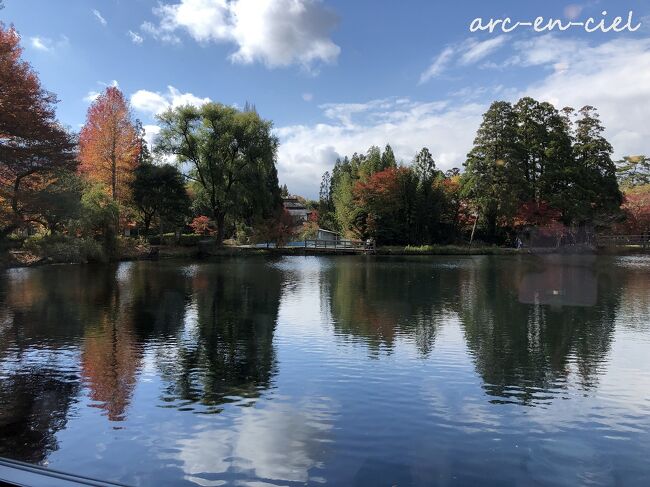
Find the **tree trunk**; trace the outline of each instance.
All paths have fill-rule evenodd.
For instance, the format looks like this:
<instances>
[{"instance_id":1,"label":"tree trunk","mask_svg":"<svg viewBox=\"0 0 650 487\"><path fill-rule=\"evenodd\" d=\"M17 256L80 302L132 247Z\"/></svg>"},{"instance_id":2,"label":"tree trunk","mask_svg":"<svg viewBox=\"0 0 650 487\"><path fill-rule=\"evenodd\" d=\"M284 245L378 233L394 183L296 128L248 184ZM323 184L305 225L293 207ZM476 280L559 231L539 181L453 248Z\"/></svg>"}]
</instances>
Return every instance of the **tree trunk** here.
<instances>
[{"instance_id":1,"label":"tree trunk","mask_svg":"<svg viewBox=\"0 0 650 487\"><path fill-rule=\"evenodd\" d=\"M217 231L216 242L217 246L222 246L225 235L225 212L216 212L215 219L217 226Z\"/></svg>"},{"instance_id":2,"label":"tree trunk","mask_svg":"<svg viewBox=\"0 0 650 487\"><path fill-rule=\"evenodd\" d=\"M151 222L152 217L150 216L145 216L144 220L145 232L145 238L149 236L149 233Z\"/></svg>"}]
</instances>

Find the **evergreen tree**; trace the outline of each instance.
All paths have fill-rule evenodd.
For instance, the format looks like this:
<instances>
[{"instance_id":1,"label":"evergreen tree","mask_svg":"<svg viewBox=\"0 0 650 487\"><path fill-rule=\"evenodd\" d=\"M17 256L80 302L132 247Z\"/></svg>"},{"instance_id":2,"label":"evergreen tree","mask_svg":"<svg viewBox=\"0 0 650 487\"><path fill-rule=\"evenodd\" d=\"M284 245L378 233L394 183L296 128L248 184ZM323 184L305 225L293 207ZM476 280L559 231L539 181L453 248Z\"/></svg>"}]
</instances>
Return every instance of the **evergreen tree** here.
<instances>
[{"instance_id":1,"label":"evergreen tree","mask_svg":"<svg viewBox=\"0 0 650 487\"><path fill-rule=\"evenodd\" d=\"M521 151L517 141L517 117L511 103L499 101L493 103L484 115L472 148L465 164L466 169L463 180L463 194L474 202L486 228L487 238L493 240L496 236L497 222L500 217L511 217L515 212L518 198L516 189L520 180L517 162Z\"/></svg>"},{"instance_id":2,"label":"evergreen tree","mask_svg":"<svg viewBox=\"0 0 650 487\"><path fill-rule=\"evenodd\" d=\"M146 132L140 120L136 118L135 124L139 146L138 159L137 165L145 164L149 164L153 163L153 158L149 150L148 145L145 138Z\"/></svg>"},{"instance_id":3,"label":"evergreen tree","mask_svg":"<svg viewBox=\"0 0 650 487\"><path fill-rule=\"evenodd\" d=\"M616 176L616 167L612 159L613 149L610 143L603 136L604 128L594 107L585 105L579 112L580 117L575 123L575 140L573 148L573 155L580 171L579 178L575 183L575 189L571 192L573 207L573 220L578 223L582 223L614 213L619 209L622 202L622 195L618 187Z\"/></svg>"},{"instance_id":4,"label":"evergreen tree","mask_svg":"<svg viewBox=\"0 0 650 487\"><path fill-rule=\"evenodd\" d=\"M436 169L435 162L428 148L424 147L416 156L413 163L413 170L416 183L416 206L415 211L416 231L413 237L417 243L431 243L439 238L438 234L441 212L442 194L440 185L437 184L438 179L442 178L441 172Z\"/></svg>"},{"instance_id":5,"label":"evergreen tree","mask_svg":"<svg viewBox=\"0 0 650 487\"><path fill-rule=\"evenodd\" d=\"M650 184L650 159L644 155L640 155L638 156L626 156L621 160L616 162L617 168L617 178L622 188L630 188Z\"/></svg>"},{"instance_id":6,"label":"evergreen tree","mask_svg":"<svg viewBox=\"0 0 650 487\"><path fill-rule=\"evenodd\" d=\"M396 168L397 164L395 156L391 147L389 144L387 144L381 157L381 170L385 170L391 168Z\"/></svg>"}]
</instances>

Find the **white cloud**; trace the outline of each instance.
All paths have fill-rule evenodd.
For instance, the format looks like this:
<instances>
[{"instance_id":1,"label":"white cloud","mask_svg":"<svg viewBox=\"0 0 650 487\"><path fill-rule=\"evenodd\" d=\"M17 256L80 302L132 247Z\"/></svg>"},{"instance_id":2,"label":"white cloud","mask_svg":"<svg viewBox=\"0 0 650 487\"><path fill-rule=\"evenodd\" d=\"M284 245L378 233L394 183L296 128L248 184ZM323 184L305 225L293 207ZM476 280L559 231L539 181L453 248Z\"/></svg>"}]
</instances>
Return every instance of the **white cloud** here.
<instances>
[{"instance_id":1,"label":"white cloud","mask_svg":"<svg viewBox=\"0 0 650 487\"><path fill-rule=\"evenodd\" d=\"M432 63L421 75L420 80L420 84L424 83L435 77L439 76L447 67L449 63L452 59L455 53L455 48L448 46L436 57Z\"/></svg>"},{"instance_id":2,"label":"white cloud","mask_svg":"<svg viewBox=\"0 0 650 487\"><path fill-rule=\"evenodd\" d=\"M502 35L480 42L472 38L468 39L461 43L452 45L445 47L433 61L431 65L421 74L419 82L421 84L439 76L455 63L459 65L466 66L473 64L483 59L500 48L505 44L507 39L505 35Z\"/></svg>"},{"instance_id":3,"label":"white cloud","mask_svg":"<svg viewBox=\"0 0 650 487\"><path fill-rule=\"evenodd\" d=\"M570 20L576 20L580 15L582 12L584 7L582 5L576 4L570 4L565 7L564 12L565 17L566 17Z\"/></svg>"},{"instance_id":4,"label":"white cloud","mask_svg":"<svg viewBox=\"0 0 650 487\"><path fill-rule=\"evenodd\" d=\"M311 93L303 93L302 95L302 99L307 102L309 102L313 100L313 94Z\"/></svg>"},{"instance_id":5,"label":"white cloud","mask_svg":"<svg viewBox=\"0 0 650 487\"><path fill-rule=\"evenodd\" d=\"M69 39L65 36L61 36L59 40L53 40L46 37L35 36L30 38L30 43L31 47L37 50L44 52L52 52L60 48L67 47L69 44Z\"/></svg>"},{"instance_id":6,"label":"white cloud","mask_svg":"<svg viewBox=\"0 0 650 487\"><path fill-rule=\"evenodd\" d=\"M497 50L504 45L507 39L507 35L501 35L482 42L472 40L466 44L464 52L460 59L460 64L465 65L473 64L486 57Z\"/></svg>"},{"instance_id":7,"label":"white cloud","mask_svg":"<svg viewBox=\"0 0 650 487\"><path fill-rule=\"evenodd\" d=\"M51 49L50 44L51 46L51 42L49 39L43 38L37 36L35 37L30 38L31 46L36 49L38 50L45 51L50 51Z\"/></svg>"},{"instance_id":8,"label":"white cloud","mask_svg":"<svg viewBox=\"0 0 650 487\"><path fill-rule=\"evenodd\" d=\"M143 42L143 37L137 33L130 30L129 29L128 34L131 40L134 44L141 45Z\"/></svg>"},{"instance_id":9,"label":"white cloud","mask_svg":"<svg viewBox=\"0 0 650 487\"><path fill-rule=\"evenodd\" d=\"M334 63L337 59L341 49L330 39L330 33L337 22L337 17L318 0L181 0L180 3L161 5L153 10L159 18L158 26L146 21L141 29L159 40L174 43L180 42L177 32L185 29L194 40L201 42L233 43L237 49L229 56L232 62L246 64L261 62L270 68L298 64L310 70L317 63Z\"/></svg>"},{"instance_id":10,"label":"white cloud","mask_svg":"<svg viewBox=\"0 0 650 487\"><path fill-rule=\"evenodd\" d=\"M96 90L90 90L87 94L83 99L86 103L91 103L95 101L99 97L101 93ZM108 83L100 81L97 82L98 85L105 87L119 87L119 84L117 80L113 80Z\"/></svg>"},{"instance_id":11,"label":"white cloud","mask_svg":"<svg viewBox=\"0 0 650 487\"><path fill-rule=\"evenodd\" d=\"M332 121L311 126L301 125L282 127L275 130L281 141L278 157L278 168L280 180L298 194L315 197L318 190L319 175L332 168L336 158L367 150L372 144L384 147L386 143L390 143L398 159L409 163L417 151L425 146L431 150L439 167L445 169L462 164L469 149L486 106L481 104L451 105L445 102L416 102L402 98L392 98L354 104L330 104L321 106L325 115Z\"/></svg>"},{"instance_id":12,"label":"white cloud","mask_svg":"<svg viewBox=\"0 0 650 487\"><path fill-rule=\"evenodd\" d=\"M87 94L83 99L85 102L90 103L94 102L100 95L101 94L97 91L92 90L87 93Z\"/></svg>"},{"instance_id":13,"label":"white cloud","mask_svg":"<svg viewBox=\"0 0 650 487\"><path fill-rule=\"evenodd\" d=\"M145 132L144 138L150 150L154 147L154 143L155 137L160 133L160 127L156 125L142 125Z\"/></svg>"},{"instance_id":14,"label":"white cloud","mask_svg":"<svg viewBox=\"0 0 650 487\"><path fill-rule=\"evenodd\" d=\"M92 10L92 12L95 17L102 25L102 26L106 26L107 25L107 21L97 9Z\"/></svg>"},{"instance_id":15,"label":"white cloud","mask_svg":"<svg viewBox=\"0 0 650 487\"><path fill-rule=\"evenodd\" d=\"M546 35L514 43L512 57L500 67L504 69L528 69L541 71L535 82L526 87L476 86L459 89L451 95L459 100L452 102L414 102L402 99L381 99L364 103L326 104L321 106L328 123L282 127L276 129L281 141L278 163L280 181L289 185L293 191L314 197L319 189L314 175L331 169L336 158L366 150L371 145L391 144L398 158L408 162L419 148L426 146L430 148L439 167L443 169L462 165L481 121L481 117L490 102L497 98L514 102L524 95L552 103L557 107L591 105L597 107L606 130L605 135L614 146L616 158L631 154L641 154L649 152L650 127L647 123L647 115L650 111L650 39L617 38L600 44L591 44L585 40L569 39Z\"/></svg>"},{"instance_id":16,"label":"white cloud","mask_svg":"<svg viewBox=\"0 0 650 487\"><path fill-rule=\"evenodd\" d=\"M544 36L520 43L517 47L522 65L546 66L551 70L550 74L521 92L553 103L558 107L569 106L579 108L585 105L596 106L606 129L605 134L613 145L617 156L648 153L649 148L647 142L650 138L650 127L647 123L647 115L650 111L650 39L616 39L597 45L590 45L584 41L572 40L563 40L553 36Z\"/></svg>"},{"instance_id":17,"label":"white cloud","mask_svg":"<svg viewBox=\"0 0 650 487\"><path fill-rule=\"evenodd\" d=\"M168 86L168 92L163 94L158 92L154 92L146 90L139 90L131 96L131 105L137 110L153 115L159 114L171 107L175 107L185 105L191 105L200 106L211 101L209 98L200 98L190 93L183 93L172 86Z\"/></svg>"}]
</instances>

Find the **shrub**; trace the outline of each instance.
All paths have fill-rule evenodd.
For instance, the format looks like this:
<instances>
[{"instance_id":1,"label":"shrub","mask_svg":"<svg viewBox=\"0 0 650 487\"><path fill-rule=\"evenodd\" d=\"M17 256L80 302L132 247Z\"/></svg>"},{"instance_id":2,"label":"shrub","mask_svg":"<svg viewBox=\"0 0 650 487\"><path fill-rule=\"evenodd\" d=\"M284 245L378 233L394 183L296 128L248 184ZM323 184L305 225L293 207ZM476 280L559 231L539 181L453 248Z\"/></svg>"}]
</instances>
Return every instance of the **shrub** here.
<instances>
[{"instance_id":1,"label":"shrub","mask_svg":"<svg viewBox=\"0 0 650 487\"><path fill-rule=\"evenodd\" d=\"M236 243L239 245L246 245L252 242L254 232L252 227L246 225L242 223L238 223L236 227Z\"/></svg>"},{"instance_id":2,"label":"shrub","mask_svg":"<svg viewBox=\"0 0 650 487\"><path fill-rule=\"evenodd\" d=\"M118 255L122 258L134 258L149 252L149 242L143 237L134 238L122 236L118 236L117 241Z\"/></svg>"},{"instance_id":3,"label":"shrub","mask_svg":"<svg viewBox=\"0 0 650 487\"><path fill-rule=\"evenodd\" d=\"M101 244L90 237L78 238L67 235L44 235L40 234L25 239L24 248L37 255L57 263L75 263L98 262L105 262L109 260Z\"/></svg>"},{"instance_id":4,"label":"shrub","mask_svg":"<svg viewBox=\"0 0 650 487\"><path fill-rule=\"evenodd\" d=\"M216 227L213 221L209 217L201 215L203 216L197 216L189 225L193 230L196 234L207 235L214 235L216 232Z\"/></svg>"}]
</instances>

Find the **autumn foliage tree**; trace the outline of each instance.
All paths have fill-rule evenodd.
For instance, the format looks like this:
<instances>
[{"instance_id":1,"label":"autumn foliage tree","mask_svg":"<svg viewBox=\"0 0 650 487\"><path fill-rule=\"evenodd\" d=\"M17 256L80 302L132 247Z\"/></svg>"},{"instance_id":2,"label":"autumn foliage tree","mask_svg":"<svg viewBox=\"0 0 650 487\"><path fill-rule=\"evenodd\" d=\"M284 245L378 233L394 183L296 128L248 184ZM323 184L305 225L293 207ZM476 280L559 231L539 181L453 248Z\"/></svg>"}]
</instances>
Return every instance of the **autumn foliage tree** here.
<instances>
[{"instance_id":1,"label":"autumn foliage tree","mask_svg":"<svg viewBox=\"0 0 650 487\"><path fill-rule=\"evenodd\" d=\"M411 172L407 168L401 167L399 168L390 168L374 174L365 181L359 181L354 185L353 193L356 209L353 219L358 235L364 238L371 237L381 243L393 243L400 242L409 232L410 215L414 200L415 186Z\"/></svg>"},{"instance_id":2,"label":"autumn foliage tree","mask_svg":"<svg viewBox=\"0 0 650 487\"><path fill-rule=\"evenodd\" d=\"M131 195L130 186L133 180L141 146L138 130L132 120L129 105L122 92L116 87L110 86L93 102L88 111L86 123L80 132L79 148L80 170L91 182L102 183L109 189L111 197L120 204L126 204L130 199Z\"/></svg>"},{"instance_id":3,"label":"autumn foliage tree","mask_svg":"<svg viewBox=\"0 0 650 487\"><path fill-rule=\"evenodd\" d=\"M76 167L75 138L58 124L55 115L56 96L42 88L37 75L29 64L21 59L20 37L14 28L6 28L0 22L0 237L5 237L30 221L36 221L35 215L36 209L29 204L35 200L34 195L56 179L62 170L73 171Z\"/></svg>"},{"instance_id":4,"label":"autumn foliage tree","mask_svg":"<svg viewBox=\"0 0 650 487\"><path fill-rule=\"evenodd\" d=\"M645 234L650 233L650 184L638 186L629 189L625 194L622 209L626 217L626 220L622 231L626 233L641 234Z\"/></svg>"}]
</instances>

